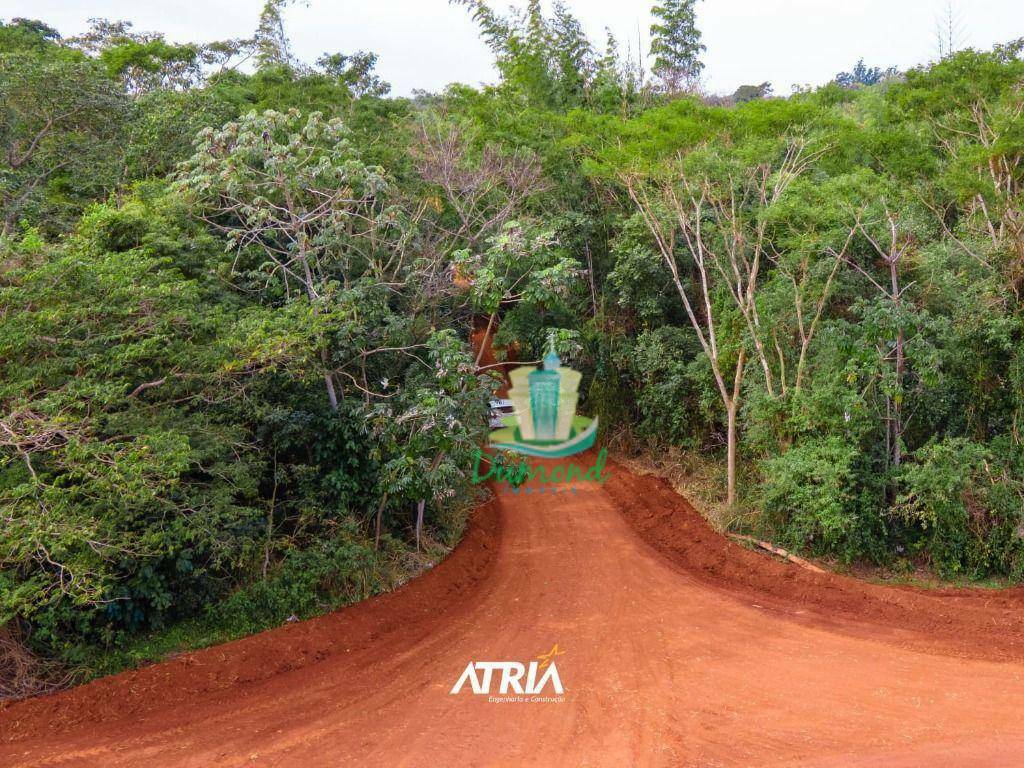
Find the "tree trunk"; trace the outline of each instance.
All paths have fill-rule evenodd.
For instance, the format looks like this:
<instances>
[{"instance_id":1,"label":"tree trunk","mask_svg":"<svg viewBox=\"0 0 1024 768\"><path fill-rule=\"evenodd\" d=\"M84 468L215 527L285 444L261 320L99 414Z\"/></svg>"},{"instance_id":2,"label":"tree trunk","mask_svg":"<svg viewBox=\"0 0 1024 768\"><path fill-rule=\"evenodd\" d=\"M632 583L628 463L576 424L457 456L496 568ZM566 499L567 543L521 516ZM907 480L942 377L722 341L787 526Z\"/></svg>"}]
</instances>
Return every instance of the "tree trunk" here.
<instances>
[{"instance_id":1,"label":"tree trunk","mask_svg":"<svg viewBox=\"0 0 1024 768\"><path fill-rule=\"evenodd\" d=\"M306 250L306 240L304 232L299 234L299 253L298 258L303 270L306 294L315 312L319 315L318 296L313 286L313 277ZM320 349L321 359L325 366L324 378L330 406L333 413L338 411L338 396L330 369L330 355L325 347Z\"/></svg>"},{"instance_id":2,"label":"tree trunk","mask_svg":"<svg viewBox=\"0 0 1024 768\"><path fill-rule=\"evenodd\" d=\"M338 400L332 375L329 371L324 374L325 382L331 410L336 413L338 410Z\"/></svg>"},{"instance_id":3,"label":"tree trunk","mask_svg":"<svg viewBox=\"0 0 1024 768\"><path fill-rule=\"evenodd\" d=\"M745 350L741 348L736 362L731 397L723 391L723 400L726 406L727 414L727 506L733 508L736 502L736 459L738 438L737 433L737 417L746 356Z\"/></svg>"},{"instance_id":4,"label":"tree trunk","mask_svg":"<svg viewBox=\"0 0 1024 768\"><path fill-rule=\"evenodd\" d=\"M420 550L421 537L424 519L425 499L420 499L417 504L417 508L415 528L415 538L417 551Z\"/></svg>"},{"instance_id":5,"label":"tree trunk","mask_svg":"<svg viewBox=\"0 0 1024 768\"><path fill-rule=\"evenodd\" d=\"M425 499L420 499L417 504L417 510L415 534L417 550L419 550L423 523L424 519ZM436 472L445 455L445 451L439 451L435 456L431 463L430 468L430 472ZM463 388L466 386L464 382Z\"/></svg>"},{"instance_id":6,"label":"tree trunk","mask_svg":"<svg viewBox=\"0 0 1024 768\"><path fill-rule=\"evenodd\" d=\"M490 314L484 334L480 342L479 348L475 362L475 367L479 368L486 351L488 342L497 312L495 311Z\"/></svg>"},{"instance_id":7,"label":"tree trunk","mask_svg":"<svg viewBox=\"0 0 1024 768\"><path fill-rule=\"evenodd\" d=\"M375 550L379 550L379 544L381 535L382 521L382 513L388 499L389 494L386 491L383 495L376 511L375 530L375 535L374 546Z\"/></svg>"},{"instance_id":8,"label":"tree trunk","mask_svg":"<svg viewBox=\"0 0 1024 768\"><path fill-rule=\"evenodd\" d=\"M598 313L596 286L596 279L594 273L594 269L592 255L589 247L589 243L584 243L584 249L587 261L587 273L589 286L591 295L592 311L594 317L596 318Z\"/></svg>"},{"instance_id":9,"label":"tree trunk","mask_svg":"<svg viewBox=\"0 0 1024 768\"><path fill-rule=\"evenodd\" d=\"M273 465L273 475L274 479L272 492L268 507L266 519L266 532L264 558L262 569L262 578L266 579L269 567L273 533L276 498L278 490L277 467L277 455L275 450Z\"/></svg>"},{"instance_id":10,"label":"tree trunk","mask_svg":"<svg viewBox=\"0 0 1024 768\"><path fill-rule=\"evenodd\" d=\"M889 262L893 305L896 311L897 332L895 348L896 358L895 364L896 386L896 393L893 404L893 434L892 451L893 463L896 468L900 467L902 457L901 440L903 428L902 421L903 391L903 383L905 368L904 334L900 317L901 309L901 302L898 271L896 258L891 258Z\"/></svg>"},{"instance_id":11,"label":"tree trunk","mask_svg":"<svg viewBox=\"0 0 1024 768\"><path fill-rule=\"evenodd\" d=\"M885 402L886 412L885 423L886 427L885 440L885 451L887 467L893 457L892 450L893 438L892 399L890 395L885 395Z\"/></svg>"},{"instance_id":12,"label":"tree trunk","mask_svg":"<svg viewBox=\"0 0 1024 768\"><path fill-rule=\"evenodd\" d=\"M904 336L902 329L897 332L896 349L896 394L893 401L893 430L892 455L894 467L899 468L901 464L902 454L901 440L903 428L902 419L903 397L903 383L905 367Z\"/></svg>"},{"instance_id":13,"label":"tree trunk","mask_svg":"<svg viewBox=\"0 0 1024 768\"><path fill-rule=\"evenodd\" d=\"M738 399L734 399L727 404L727 507L733 507L736 500L736 451L737 445L736 422Z\"/></svg>"}]
</instances>

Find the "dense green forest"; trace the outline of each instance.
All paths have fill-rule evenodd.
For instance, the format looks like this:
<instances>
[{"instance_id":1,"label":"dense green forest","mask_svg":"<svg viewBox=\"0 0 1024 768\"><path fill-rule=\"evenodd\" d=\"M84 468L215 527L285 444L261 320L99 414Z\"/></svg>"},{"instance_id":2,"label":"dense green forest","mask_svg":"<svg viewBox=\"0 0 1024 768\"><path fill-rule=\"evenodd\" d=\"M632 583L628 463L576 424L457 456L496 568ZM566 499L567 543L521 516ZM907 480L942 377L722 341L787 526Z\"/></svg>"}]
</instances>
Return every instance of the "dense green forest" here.
<instances>
[{"instance_id":1,"label":"dense green forest","mask_svg":"<svg viewBox=\"0 0 1024 768\"><path fill-rule=\"evenodd\" d=\"M498 62L499 83L391 99L370 52L326 53L314 63L298 61L290 51L280 1L270 0L251 39L179 45L121 22L95 21L87 34L65 40L44 22L14 18L0 26L0 646L38 682L94 673L317 613L393 586L432 563L456 543L480 491L470 484L473 452L486 438L488 402L498 383L469 344L474 327L493 333L495 346L534 361L553 333L561 358L584 373L583 412L600 416L605 444L656 454L669 449L711 458L728 524L842 563L916 563L943 577L1024 579L1024 197L1024 40L983 51L963 50L904 73L859 65L820 88L772 98L768 84L744 86L729 98L699 93L701 40L686 0L658 5L652 73L621 56L614 38L597 47L563 4L502 15L483 2L463 2Z\"/></svg>"}]
</instances>

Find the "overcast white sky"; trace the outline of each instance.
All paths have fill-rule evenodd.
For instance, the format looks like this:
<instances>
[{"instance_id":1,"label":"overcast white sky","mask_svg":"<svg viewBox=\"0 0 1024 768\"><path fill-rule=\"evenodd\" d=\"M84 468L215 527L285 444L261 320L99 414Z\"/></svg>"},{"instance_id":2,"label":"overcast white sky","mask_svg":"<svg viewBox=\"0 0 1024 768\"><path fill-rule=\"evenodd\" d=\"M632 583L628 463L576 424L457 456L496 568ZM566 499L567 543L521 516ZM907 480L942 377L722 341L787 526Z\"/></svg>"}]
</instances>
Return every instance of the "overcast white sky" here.
<instances>
[{"instance_id":1,"label":"overcast white sky","mask_svg":"<svg viewBox=\"0 0 1024 768\"><path fill-rule=\"evenodd\" d=\"M932 58L936 51L936 20L946 16L947 0L700 0L697 5L698 21L706 47L706 85L713 93L731 93L739 84L771 81L777 94L787 95L793 84L822 84L863 57L869 65L909 67ZM288 9L285 23L296 53L309 62L324 52L371 50L380 54L378 69L397 95L407 95L415 88L438 90L454 80L475 85L495 79L490 53L481 42L466 10L442 0L311 0ZM161 30L172 42L203 41L250 35L264 0L183 0L152 2L141 0L0 0L0 19L22 16L42 19L67 36L83 31L90 17L131 20L139 31ZM954 15L959 18L962 45L983 48L1024 35L1024 2L1020 0L953 0ZM568 0L568 4L581 19L593 40L603 47L605 26L610 27L624 49L641 45L646 53L651 0ZM510 2L498 0L493 7L504 10Z\"/></svg>"}]
</instances>

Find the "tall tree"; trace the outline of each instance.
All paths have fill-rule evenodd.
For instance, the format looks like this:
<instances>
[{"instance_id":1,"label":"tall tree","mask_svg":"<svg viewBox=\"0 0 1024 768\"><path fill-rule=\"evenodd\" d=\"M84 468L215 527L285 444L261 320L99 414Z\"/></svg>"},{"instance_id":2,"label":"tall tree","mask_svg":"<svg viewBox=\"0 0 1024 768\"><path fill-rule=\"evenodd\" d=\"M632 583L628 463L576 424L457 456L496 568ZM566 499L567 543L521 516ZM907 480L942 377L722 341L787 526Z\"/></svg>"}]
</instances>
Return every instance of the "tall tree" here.
<instances>
[{"instance_id":1,"label":"tall tree","mask_svg":"<svg viewBox=\"0 0 1024 768\"><path fill-rule=\"evenodd\" d=\"M878 281L854 259L847 259L875 288L884 302L893 327L893 338L883 346L881 355L884 361L892 366L892 374L885 392L885 412L887 456L893 467L899 468L903 459L906 423L905 408L906 403L907 351L906 308L907 300L904 295L908 287L903 277L905 258L915 245L912 235L906 231L897 214L883 200L884 220L869 227L858 221L858 229L871 246L883 266L885 277Z\"/></svg>"},{"instance_id":2,"label":"tall tree","mask_svg":"<svg viewBox=\"0 0 1024 768\"><path fill-rule=\"evenodd\" d=\"M653 189L641 179L629 175L622 177L628 193L649 229L708 362L726 415L727 467L727 504L735 504L739 409L747 361L752 358L760 364L769 394L774 397L778 391L758 302L770 253L767 220L789 187L817 158L799 141L791 141L780 158L747 165L743 159L699 149L671 164ZM822 308L818 305L810 329L802 328L803 344L800 355L805 356ZM797 301L801 288L795 283Z\"/></svg>"},{"instance_id":3,"label":"tall tree","mask_svg":"<svg viewBox=\"0 0 1024 768\"><path fill-rule=\"evenodd\" d=\"M259 68L264 68L272 66L291 66L296 62L291 52L289 41L284 31L283 12L292 0L267 0L261 13L255 36L256 61Z\"/></svg>"},{"instance_id":4,"label":"tall tree","mask_svg":"<svg viewBox=\"0 0 1024 768\"><path fill-rule=\"evenodd\" d=\"M772 90L772 85L767 81L756 85L752 84L746 84L739 86L733 94L732 99L735 103L740 104L756 100L770 97Z\"/></svg>"},{"instance_id":5,"label":"tall tree","mask_svg":"<svg viewBox=\"0 0 1024 768\"><path fill-rule=\"evenodd\" d=\"M378 57L374 52L357 51L352 54L332 53L321 56L316 63L324 72L346 86L356 98L364 96L383 97L390 91L390 85L374 72Z\"/></svg>"},{"instance_id":6,"label":"tall tree","mask_svg":"<svg viewBox=\"0 0 1024 768\"><path fill-rule=\"evenodd\" d=\"M71 180L70 188L96 194L107 192L116 181L117 163L123 149L121 139L128 112L128 104L121 89L92 62L14 54L0 56L0 204L3 231L9 232L32 207L48 205L48 187L58 180ZM67 185L59 197L59 205L66 207L71 198Z\"/></svg>"},{"instance_id":7,"label":"tall tree","mask_svg":"<svg viewBox=\"0 0 1024 768\"><path fill-rule=\"evenodd\" d=\"M563 2L554 2L551 17L545 17L540 0L529 0L521 10L513 9L506 17L496 13L485 0L450 0L456 4L466 6L479 26L482 36L495 55L497 68L506 88L523 96L536 105L553 108L565 108L581 105L594 77L596 66L594 50L580 23Z\"/></svg>"},{"instance_id":8,"label":"tall tree","mask_svg":"<svg viewBox=\"0 0 1024 768\"><path fill-rule=\"evenodd\" d=\"M697 27L694 7L696 0L667 0L651 9L651 15L656 21L650 26L651 39L651 53L655 58L651 71L661 82L662 89L671 94L694 88L697 84L704 66L699 57L706 48L701 42L701 34Z\"/></svg>"},{"instance_id":9,"label":"tall tree","mask_svg":"<svg viewBox=\"0 0 1024 768\"><path fill-rule=\"evenodd\" d=\"M241 252L253 247L265 255L266 284L282 287L286 298L306 300L318 315L329 311L337 283L346 281L357 264L368 260L358 240L377 236L396 217L381 210L379 202L388 188L382 169L362 164L350 142L347 131L338 119L328 121L315 111L305 121L295 109L286 114L268 110L262 115L252 112L218 130L207 129L198 137L196 154L179 168L179 189L192 195L207 221L228 236L230 246ZM331 410L338 411L337 372L327 338L318 340L323 375ZM373 272L387 269L387 265L369 265Z\"/></svg>"},{"instance_id":10,"label":"tall tree","mask_svg":"<svg viewBox=\"0 0 1024 768\"><path fill-rule=\"evenodd\" d=\"M563 2L555 2L550 25L552 53L555 69L553 74L557 87L557 95L562 105L573 106L582 102L586 89L593 77L595 64L593 47L587 37L581 23L568 9Z\"/></svg>"}]
</instances>

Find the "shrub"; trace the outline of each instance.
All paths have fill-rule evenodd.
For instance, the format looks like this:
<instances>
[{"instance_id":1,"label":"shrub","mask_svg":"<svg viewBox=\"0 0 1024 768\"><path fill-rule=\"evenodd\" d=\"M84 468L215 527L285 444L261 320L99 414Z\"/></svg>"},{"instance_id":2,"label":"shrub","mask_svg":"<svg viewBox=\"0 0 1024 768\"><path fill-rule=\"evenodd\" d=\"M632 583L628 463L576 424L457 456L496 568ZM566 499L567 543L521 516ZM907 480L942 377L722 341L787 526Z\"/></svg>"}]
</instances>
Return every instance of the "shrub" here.
<instances>
[{"instance_id":1,"label":"shrub","mask_svg":"<svg viewBox=\"0 0 1024 768\"><path fill-rule=\"evenodd\" d=\"M268 578L252 583L208 609L209 618L239 634L251 633L281 624L292 616L307 618L372 595L390 585L387 551L375 552L366 540L361 540L353 524L340 531L333 537L320 540L308 548L290 550Z\"/></svg>"},{"instance_id":2,"label":"shrub","mask_svg":"<svg viewBox=\"0 0 1024 768\"><path fill-rule=\"evenodd\" d=\"M699 346L692 332L687 329L665 326L655 330L642 332L624 353L636 385L634 395L640 416L637 428L638 435L675 445L694 447L699 445L702 433L701 416L708 417L715 405L706 363L699 355Z\"/></svg>"},{"instance_id":3,"label":"shrub","mask_svg":"<svg viewBox=\"0 0 1024 768\"><path fill-rule=\"evenodd\" d=\"M837 437L806 441L778 456L762 463L764 478L762 501L766 518L791 546L810 549L820 553L835 553L848 560L865 549L866 541L878 536L876 521L862 514L862 497L866 492L858 470L859 450L856 446Z\"/></svg>"},{"instance_id":4,"label":"shrub","mask_svg":"<svg viewBox=\"0 0 1024 768\"><path fill-rule=\"evenodd\" d=\"M1020 578L1024 571L1024 484L1005 459L998 458L990 447L961 438L948 438L931 442L915 452L911 461L902 467L898 477L901 491L891 512L915 526L939 573L947 577L964 574L976 577L996 573Z\"/></svg>"}]
</instances>

